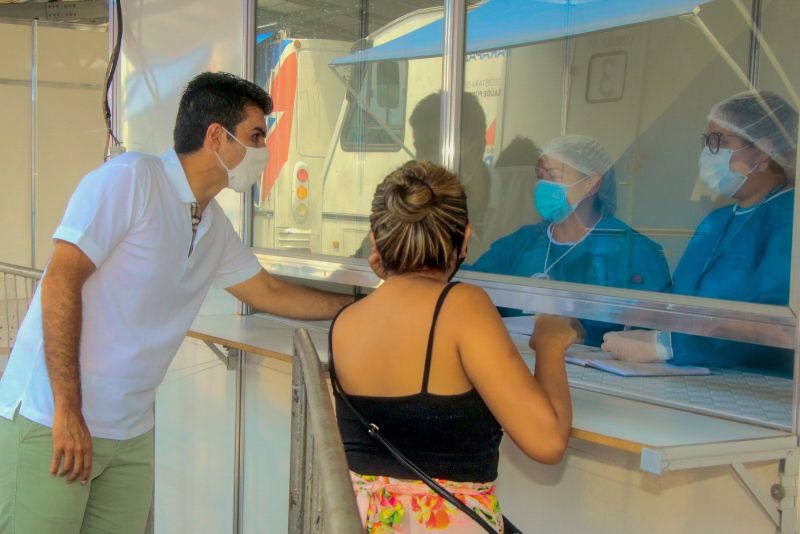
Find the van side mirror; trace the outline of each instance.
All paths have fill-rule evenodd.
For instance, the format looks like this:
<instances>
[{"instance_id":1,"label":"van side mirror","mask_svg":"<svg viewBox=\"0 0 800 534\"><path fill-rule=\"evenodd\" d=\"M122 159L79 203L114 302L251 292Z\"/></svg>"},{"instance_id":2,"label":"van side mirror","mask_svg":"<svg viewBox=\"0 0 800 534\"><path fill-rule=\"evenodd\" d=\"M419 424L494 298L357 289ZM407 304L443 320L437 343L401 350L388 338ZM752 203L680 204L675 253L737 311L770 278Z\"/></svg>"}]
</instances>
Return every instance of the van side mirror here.
<instances>
[{"instance_id":1,"label":"van side mirror","mask_svg":"<svg viewBox=\"0 0 800 534\"><path fill-rule=\"evenodd\" d=\"M378 107L386 109L396 109L400 103L400 72L399 63L395 61L384 61L377 64L377 101Z\"/></svg>"}]
</instances>

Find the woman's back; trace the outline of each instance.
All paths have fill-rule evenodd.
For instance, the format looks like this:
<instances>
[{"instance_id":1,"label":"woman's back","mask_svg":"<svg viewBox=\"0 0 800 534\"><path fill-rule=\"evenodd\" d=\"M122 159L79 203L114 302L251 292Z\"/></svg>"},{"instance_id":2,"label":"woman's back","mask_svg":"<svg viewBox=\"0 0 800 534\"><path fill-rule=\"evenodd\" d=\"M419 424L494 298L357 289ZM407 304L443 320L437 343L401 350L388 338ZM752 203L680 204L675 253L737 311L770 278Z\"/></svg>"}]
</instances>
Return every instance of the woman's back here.
<instances>
[{"instance_id":1,"label":"woman's back","mask_svg":"<svg viewBox=\"0 0 800 534\"><path fill-rule=\"evenodd\" d=\"M498 449L502 434L500 426L468 379L461 364L457 343L457 309L448 305L447 292L458 290L455 284L447 285L422 278L411 279L385 285L372 296L347 310L337 320L331 331L331 362L342 388L354 406L366 420L379 426L387 439L432 477L454 481L489 482L497 477ZM413 474L393 458L387 450L370 436L358 419L337 394L337 411L340 429L351 469L361 474L413 478Z\"/></svg>"}]
</instances>

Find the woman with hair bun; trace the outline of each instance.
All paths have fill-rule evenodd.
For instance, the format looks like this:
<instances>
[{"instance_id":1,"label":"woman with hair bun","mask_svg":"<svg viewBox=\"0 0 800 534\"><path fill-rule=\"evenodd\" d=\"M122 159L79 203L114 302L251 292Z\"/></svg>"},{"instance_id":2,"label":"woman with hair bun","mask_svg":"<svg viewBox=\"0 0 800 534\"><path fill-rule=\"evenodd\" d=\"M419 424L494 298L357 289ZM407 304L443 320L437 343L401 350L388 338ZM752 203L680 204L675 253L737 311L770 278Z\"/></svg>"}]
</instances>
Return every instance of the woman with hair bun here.
<instances>
[{"instance_id":1,"label":"woman with hair bun","mask_svg":"<svg viewBox=\"0 0 800 534\"><path fill-rule=\"evenodd\" d=\"M456 175L430 162L411 161L388 175L376 190L370 218L373 255L371 262L386 279L372 294L343 310L330 327L330 369L335 392L338 421L363 522L368 532L484 532L489 529L503 533L503 520L495 493L500 441L504 430L529 457L544 463L558 463L564 453L571 428L571 404L564 363L564 352L576 336L566 320L540 315L529 345L537 352L535 373L531 373L519 354L488 295L476 286L450 282L466 254L470 232L466 197ZM421 476L371 434L379 434L420 470L440 484L481 520L482 524L424 483Z\"/></svg>"}]
</instances>

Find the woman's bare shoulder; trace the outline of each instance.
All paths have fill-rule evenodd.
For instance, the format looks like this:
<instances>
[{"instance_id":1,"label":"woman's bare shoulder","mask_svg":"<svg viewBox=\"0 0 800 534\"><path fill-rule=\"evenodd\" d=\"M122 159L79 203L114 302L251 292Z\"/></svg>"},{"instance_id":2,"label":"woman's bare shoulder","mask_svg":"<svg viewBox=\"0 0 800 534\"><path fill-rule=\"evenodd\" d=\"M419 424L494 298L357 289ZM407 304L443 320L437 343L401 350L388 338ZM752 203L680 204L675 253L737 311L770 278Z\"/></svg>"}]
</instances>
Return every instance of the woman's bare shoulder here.
<instances>
[{"instance_id":1,"label":"woman's bare shoulder","mask_svg":"<svg viewBox=\"0 0 800 534\"><path fill-rule=\"evenodd\" d=\"M483 288L469 283L460 283L451 291L452 307L457 309L457 313L462 316L479 315L484 315L489 310L496 314L496 309L489 296Z\"/></svg>"}]
</instances>

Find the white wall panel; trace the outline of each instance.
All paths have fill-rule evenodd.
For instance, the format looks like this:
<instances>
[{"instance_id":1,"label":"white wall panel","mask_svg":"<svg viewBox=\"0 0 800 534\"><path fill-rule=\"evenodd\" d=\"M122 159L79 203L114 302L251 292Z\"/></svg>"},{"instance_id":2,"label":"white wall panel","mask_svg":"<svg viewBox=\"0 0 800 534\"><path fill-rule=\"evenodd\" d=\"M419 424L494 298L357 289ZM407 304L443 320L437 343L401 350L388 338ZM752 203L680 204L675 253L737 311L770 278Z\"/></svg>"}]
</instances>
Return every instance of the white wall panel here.
<instances>
[{"instance_id":1,"label":"white wall panel","mask_svg":"<svg viewBox=\"0 0 800 534\"><path fill-rule=\"evenodd\" d=\"M243 533L251 534L269 534L288 531L288 501L291 412L291 363L250 355L247 359L244 376L245 420L244 444L245 448L244 461Z\"/></svg>"}]
</instances>

